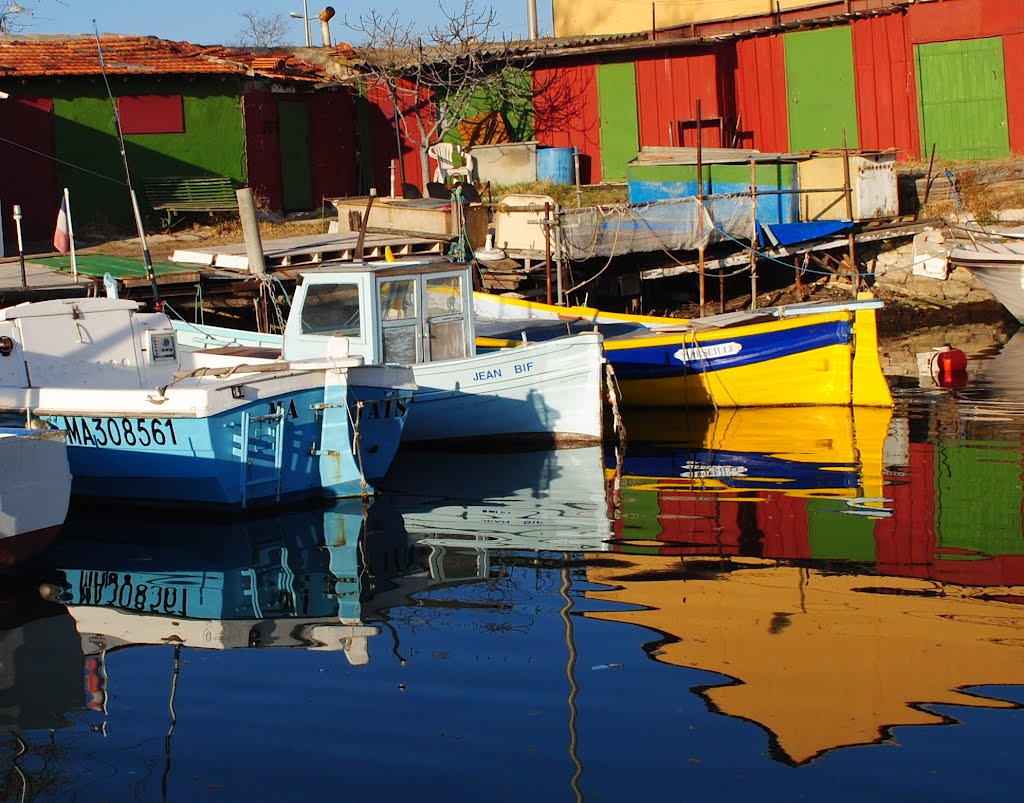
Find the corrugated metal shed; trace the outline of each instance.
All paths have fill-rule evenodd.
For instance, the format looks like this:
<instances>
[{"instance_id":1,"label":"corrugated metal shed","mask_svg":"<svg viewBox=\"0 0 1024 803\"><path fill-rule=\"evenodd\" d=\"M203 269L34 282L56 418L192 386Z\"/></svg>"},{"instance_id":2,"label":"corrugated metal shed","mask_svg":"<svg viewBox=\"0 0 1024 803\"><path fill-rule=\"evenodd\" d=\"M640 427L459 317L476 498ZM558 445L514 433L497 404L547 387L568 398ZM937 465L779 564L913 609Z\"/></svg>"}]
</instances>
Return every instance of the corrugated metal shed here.
<instances>
[{"instance_id":1,"label":"corrugated metal shed","mask_svg":"<svg viewBox=\"0 0 1024 803\"><path fill-rule=\"evenodd\" d=\"M583 63L571 65L562 64L556 69L537 69L533 71L535 124L535 137L543 147L574 147L580 150L580 179L582 183L599 183L603 178L600 141L600 117L596 69L595 65Z\"/></svg>"},{"instance_id":2,"label":"corrugated metal shed","mask_svg":"<svg viewBox=\"0 0 1024 803\"><path fill-rule=\"evenodd\" d=\"M736 117L731 98L719 92L723 76L732 74L736 59L731 48L716 47L676 54L646 55L636 61L641 146L695 146L697 137L697 100L701 102L700 116L705 123L702 127L702 144L706 147L719 147L727 145L725 131Z\"/></svg>"},{"instance_id":3,"label":"corrugated metal shed","mask_svg":"<svg viewBox=\"0 0 1024 803\"><path fill-rule=\"evenodd\" d=\"M740 147L755 148L762 151L779 152L789 150L788 119L786 113L786 88L784 50L782 37L773 35L743 39L736 43L737 67L735 84L737 104L736 144Z\"/></svg>"},{"instance_id":4,"label":"corrugated metal shed","mask_svg":"<svg viewBox=\"0 0 1024 803\"><path fill-rule=\"evenodd\" d=\"M916 159L921 157L913 58L905 16L893 14L853 21L852 27L860 141L861 147L868 150L895 147L902 159Z\"/></svg>"}]
</instances>

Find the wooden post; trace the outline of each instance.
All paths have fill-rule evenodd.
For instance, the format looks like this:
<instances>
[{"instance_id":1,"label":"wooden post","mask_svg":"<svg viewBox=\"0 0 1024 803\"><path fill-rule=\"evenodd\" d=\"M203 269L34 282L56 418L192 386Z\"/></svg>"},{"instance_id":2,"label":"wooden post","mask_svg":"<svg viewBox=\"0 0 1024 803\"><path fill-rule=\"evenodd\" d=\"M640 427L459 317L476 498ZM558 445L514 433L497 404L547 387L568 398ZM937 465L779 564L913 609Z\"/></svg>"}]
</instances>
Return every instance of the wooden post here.
<instances>
[{"instance_id":1,"label":"wooden post","mask_svg":"<svg viewBox=\"0 0 1024 803\"><path fill-rule=\"evenodd\" d=\"M552 258L550 228L551 203L545 201L545 215L543 224L542 224L545 236L546 272L546 302L549 306L553 304L552 269Z\"/></svg>"},{"instance_id":2,"label":"wooden post","mask_svg":"<svg viewBox=\"0 0 1024 803\"><path fill-rule=\"evenodd\" d=\"M251 188L245 187L236 190L240 221L248 262L248 270L252 275L263 276L266 272L265 260L259 227L257 220L253 194Z\"/></svg>"},{"instance_id":3,"label":"wooden post","mask_svg":"<svg viewBox=\"0 0 1024 803\"><path fill-rule=\"evenodd\" d=\"M702 147L701 102L698 98L696 102L697 132L696 137L696 155L698 212L698 232L699 244L698 255L699 277L699 291L700 317L704 316L704 312L706 300L705 271L705 246L703 240L703 233L704 211L703 203L704 197L703 190Z\"/></svg>"},{"instance_id":4,"label":"wooden post","mask_svg":"<svg viewBox=\"0 0 1024 803\"><path fill-rule=\"evenodd\" d=\"M848 238L848 251L850 266L852 273L851 280L853 294L855 298L859 290L860 280L856 262L855 243L855 234L852 227L853 221L853 205L851 175L849 163L850 154L847 145L845 127L843 133L843 147L842 151L844 179L844 188L847 218L851 221L851 228Z\"/></svg>"},{"instance_id":5,"label":"wooden post","mask_svg":"<svg viewBox=\"0 0 1024 803\"><path fill-rule=\"evenodd\" d=\"M361 221L356 243L355 247L354 258L355 261L363 261L364 257L364 250L365 236L371 209L376 196L376 188L371 188L369 194L366 207Z\"/></svg>"},{"instance_id":6,"label":"wooden post","mask_svg":"<svg viewBox=\"0 0 1024 803\"><path fill-rule=\"evenodd\" d=\"M750 187L751 197L751 213L752 217L750 263L751 273L751 310L757 310L757 237L756 176L756 160L751 157L751 183Z\"/></svg>"}]
</instances>

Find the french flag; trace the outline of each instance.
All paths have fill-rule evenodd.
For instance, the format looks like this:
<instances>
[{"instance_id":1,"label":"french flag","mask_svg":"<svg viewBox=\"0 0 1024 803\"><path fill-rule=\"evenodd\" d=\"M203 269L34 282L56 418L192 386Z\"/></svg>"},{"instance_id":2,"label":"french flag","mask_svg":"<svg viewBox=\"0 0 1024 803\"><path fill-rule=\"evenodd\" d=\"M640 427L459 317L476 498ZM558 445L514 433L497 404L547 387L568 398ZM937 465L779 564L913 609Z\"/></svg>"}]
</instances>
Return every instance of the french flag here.
<instances>
[{"instance_id":1,"label":"french flag","mask_svg":"<svg viewBox=\"0 0 1024 803\"><path fill-rule=\"evenodd\" d=\"M62 199L61 206L57 217L57 221L53 240L53 244L56 250L62 254L67 254L71 251L72 241L70 217L67 194Z\"/></svg>"}]
</instances>

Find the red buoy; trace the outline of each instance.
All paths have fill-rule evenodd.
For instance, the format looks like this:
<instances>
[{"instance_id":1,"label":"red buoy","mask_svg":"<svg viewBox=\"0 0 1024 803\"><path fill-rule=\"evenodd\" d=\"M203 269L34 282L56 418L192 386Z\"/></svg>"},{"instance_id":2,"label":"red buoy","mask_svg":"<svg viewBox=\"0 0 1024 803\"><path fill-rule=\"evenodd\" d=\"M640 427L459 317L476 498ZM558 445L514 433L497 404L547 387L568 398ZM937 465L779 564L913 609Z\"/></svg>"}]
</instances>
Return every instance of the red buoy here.
<instances>
[{"instance_id":1,"label":"red buoy","mask_svg":"<svg viewBox=\"0 0 1024 803\"><path fill-rule=\"evenodd\" d=\"M936 373L946 375L965 372L967 367L967 358L964 352L955 348L948 348L937 353L934 359L934 369Z\"/></svg>"}]
</instances>

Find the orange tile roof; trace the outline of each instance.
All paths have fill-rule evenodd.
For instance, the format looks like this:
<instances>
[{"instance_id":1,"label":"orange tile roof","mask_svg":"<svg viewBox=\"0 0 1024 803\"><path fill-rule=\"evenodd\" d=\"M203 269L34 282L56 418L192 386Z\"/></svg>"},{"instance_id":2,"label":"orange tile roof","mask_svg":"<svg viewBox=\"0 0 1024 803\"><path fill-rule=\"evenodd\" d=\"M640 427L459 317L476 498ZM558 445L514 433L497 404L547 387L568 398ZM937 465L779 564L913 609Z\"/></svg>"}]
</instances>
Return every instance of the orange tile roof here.
<instances>
[{"instance_id":1,"label":"orange tile roof","mask_svg":"<svg viewBox=\"0 0 1024 803\"><path fill-rule=\"evenodd\" d=\"M177 42L146 36L128 36L101 34L100 39L106 71L109 75L142 74L229 74L242 72L239 67L205 57L201 48L186 42ZM52 36L30 35L0 37L0 75L24 77L87 75L99 75L101 70L96 38L87 36Z\"/></svg>"},{"instance_id":2,"label":"orange tile roof","mask_svg":"<svg viewBox=\"0 0 1024 803\"><path fill-rule=\"evenodd\" d=\"M343 44L331 49L283 48L257 48L247 49L218 46L204 46L202 52L209 57L241 65L251 74L272 78L317 82L327 82L344 77L345 71L336 59L344 60L353 52L350 46Z\"/></svg>"},{"instance_id":3,"label":"orange tile roof","mask_svg":"<svg viewBox=\"0 0 1024 803\"><path fill-rule=\"evenodd\" d=\"M342 77L336 60L348 58L352 52L351 46L342 43L333 48L229 48L221 46L202 46L148 36L101 34L100 38L107 75L148 74L175 74L184 75L215 74L258 75L272 78L312 82L328 82ZM20 77L100 75L101 67L95 37L84 35L28 35L24 36L0 36L0 76Z\"/></svg>"}]
</instances>

